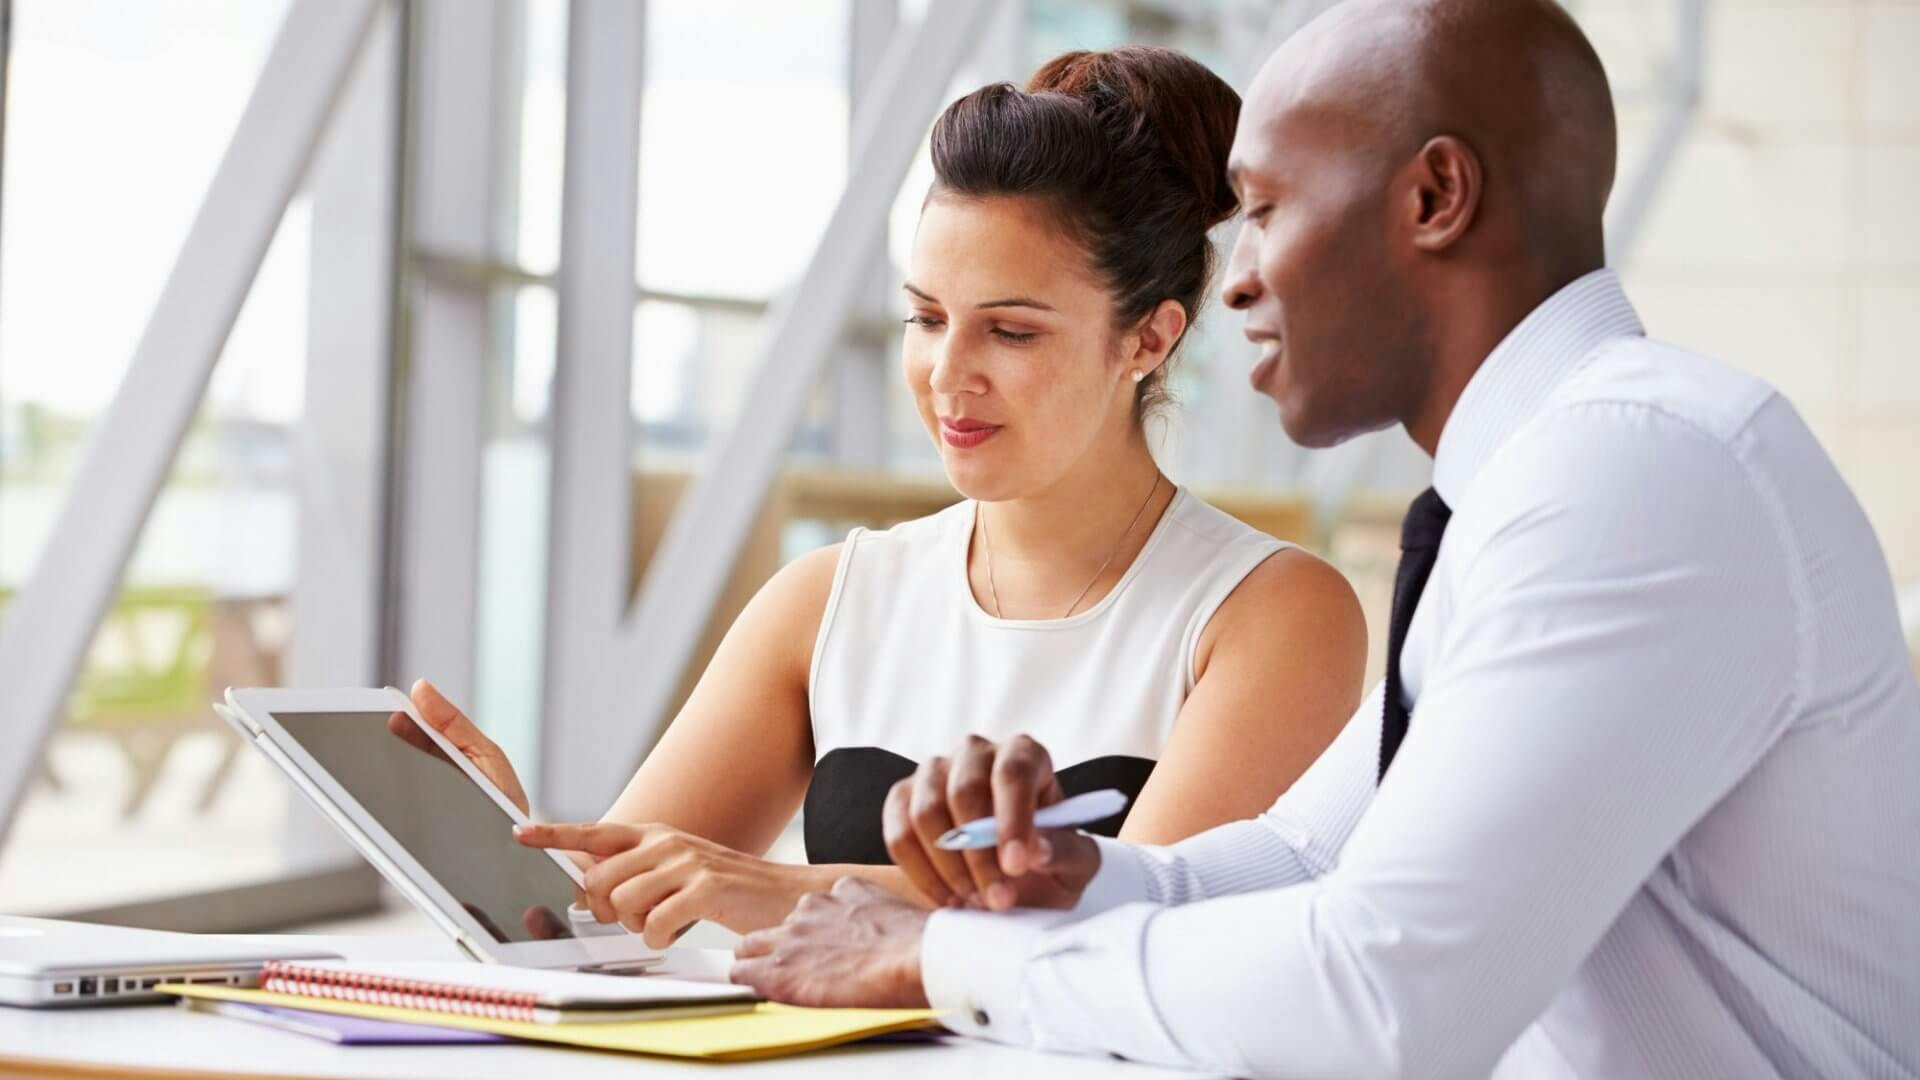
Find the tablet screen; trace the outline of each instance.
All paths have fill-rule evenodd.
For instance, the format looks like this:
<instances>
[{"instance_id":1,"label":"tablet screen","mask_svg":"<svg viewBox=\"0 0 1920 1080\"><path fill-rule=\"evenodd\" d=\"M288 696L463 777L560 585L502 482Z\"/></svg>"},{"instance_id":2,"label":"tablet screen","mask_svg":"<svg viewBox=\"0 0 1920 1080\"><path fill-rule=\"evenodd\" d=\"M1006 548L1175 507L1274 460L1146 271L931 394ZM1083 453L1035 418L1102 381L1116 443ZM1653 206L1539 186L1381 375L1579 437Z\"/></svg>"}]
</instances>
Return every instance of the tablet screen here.
<instances>
[{"instance_id":1,"label":"tablet screen","mask_svg":"<svg viewBox=\"0 0 1920 1080\"><path fill-rule=\"evenodd\" d=\"M575 895L573 880L544 852L518 843L511 834L512 818L460 769L436 753L423 752L391 732L389 711L373 712L273 713L275 719L390 835L500 943L573 937L566 912Z\"/></svg>"}]
</instances>

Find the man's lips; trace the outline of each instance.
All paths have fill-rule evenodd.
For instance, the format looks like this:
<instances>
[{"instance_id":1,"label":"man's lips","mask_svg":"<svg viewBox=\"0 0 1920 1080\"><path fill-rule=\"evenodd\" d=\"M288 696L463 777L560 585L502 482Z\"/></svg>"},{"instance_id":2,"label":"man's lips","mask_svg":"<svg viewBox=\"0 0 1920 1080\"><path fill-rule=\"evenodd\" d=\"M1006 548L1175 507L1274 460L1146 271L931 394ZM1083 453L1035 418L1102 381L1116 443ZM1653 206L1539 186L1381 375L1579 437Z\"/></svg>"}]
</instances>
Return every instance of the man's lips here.
<instances>
[{"instance_id":1,"label":"man's lips","mask_svg":"<svg viewBox=\"0 0 1920 1080\"><path fill-rule=\"evenodd\" d=\"M1261 338L1254 341L1260 348L1260 352L1249 374L1249 382L1256 391L1266 392L1269 382L1279 362L1283 350L1281 340L1277 338Z\"/></svg>"}]
</instances>

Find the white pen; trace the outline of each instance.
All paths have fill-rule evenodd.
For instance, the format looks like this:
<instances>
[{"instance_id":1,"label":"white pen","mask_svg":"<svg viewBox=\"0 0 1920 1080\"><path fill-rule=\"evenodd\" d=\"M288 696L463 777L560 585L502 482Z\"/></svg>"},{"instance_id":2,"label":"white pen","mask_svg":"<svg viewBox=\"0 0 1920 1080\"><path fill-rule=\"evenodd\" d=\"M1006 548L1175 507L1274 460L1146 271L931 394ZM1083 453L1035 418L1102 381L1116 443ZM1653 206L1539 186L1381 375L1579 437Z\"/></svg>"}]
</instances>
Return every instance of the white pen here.
<instances>
[{"instance_id":1,"label":"white pen","mask_svg":"<svg viewBox=\"0 0 1920 1080\"><path fill-rule=\"evenodd\" d=\"M1069 798L1036 811L1033 822L1036 828L1066 828L1098 821L1118 813L1127 806L1128 796L1118 789L1102 789ZM998 844L998 825L996 819L989 816L960 825L939 836L937 847L946 850L970 850L994 847Z\"/></svg>"}]
</instances>

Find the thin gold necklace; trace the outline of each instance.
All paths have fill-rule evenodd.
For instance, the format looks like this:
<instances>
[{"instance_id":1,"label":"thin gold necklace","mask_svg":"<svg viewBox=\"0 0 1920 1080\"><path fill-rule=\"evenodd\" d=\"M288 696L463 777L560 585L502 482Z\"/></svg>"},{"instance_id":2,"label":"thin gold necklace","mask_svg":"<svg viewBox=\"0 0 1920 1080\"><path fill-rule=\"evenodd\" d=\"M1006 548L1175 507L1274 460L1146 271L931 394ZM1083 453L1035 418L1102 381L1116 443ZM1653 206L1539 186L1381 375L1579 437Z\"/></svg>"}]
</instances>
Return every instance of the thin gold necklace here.
<instances>
[{"instance_id":1,"label":"thin gold necklace","mask_svg":"<svg viewBox=\"0 0 1920 1080\"><path fill-rule=\"evenodd\" d=\"M1109 554L1060 618L1070 617L1093 585L1111 564L1157 492L1162 475L1156 470L1154 483L1147 496ZM983 505L978 510L986 557L991 597L994 602L994 618L1003 618L995 577L990 533Z\"/></svg>"}]
</instances>

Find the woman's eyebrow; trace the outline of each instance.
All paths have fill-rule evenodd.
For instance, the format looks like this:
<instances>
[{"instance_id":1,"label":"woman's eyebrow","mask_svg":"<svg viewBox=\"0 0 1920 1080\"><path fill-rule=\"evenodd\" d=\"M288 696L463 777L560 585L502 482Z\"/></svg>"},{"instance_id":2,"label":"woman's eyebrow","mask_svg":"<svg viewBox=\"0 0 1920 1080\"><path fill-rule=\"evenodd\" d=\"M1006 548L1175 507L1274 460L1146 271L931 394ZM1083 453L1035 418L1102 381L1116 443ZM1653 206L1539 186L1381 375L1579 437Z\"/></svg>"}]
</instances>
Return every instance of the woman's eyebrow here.
<instances>
[{"instance_id":1,"label":"woman's eyebrow","mask_svg":"<svg viewBox=\"0 0 1920 1080\"><path fill-rule=\"evenodd\" d=\"M1023 297L1014 297L989 301L975 306L979 309L1010 307L1026 307L1054 313L1055 308L1037 300Z\"/></svg>"},{"instance_id":2,"label":"woman's eyebrow","mask_svg":"<svg viewBox=\"0 0 1920 1080\"><path fill-rule=\"evenodd\" d=\"M1054 313L1057 309L1041 301L1025 297L1010 297L985 302L975 305L976 309L986 309L1012 307L1026 307ZM940 304L937 299L909 282L903 282L902 289L930 304Z\"/></svg>"}]
</instances>

